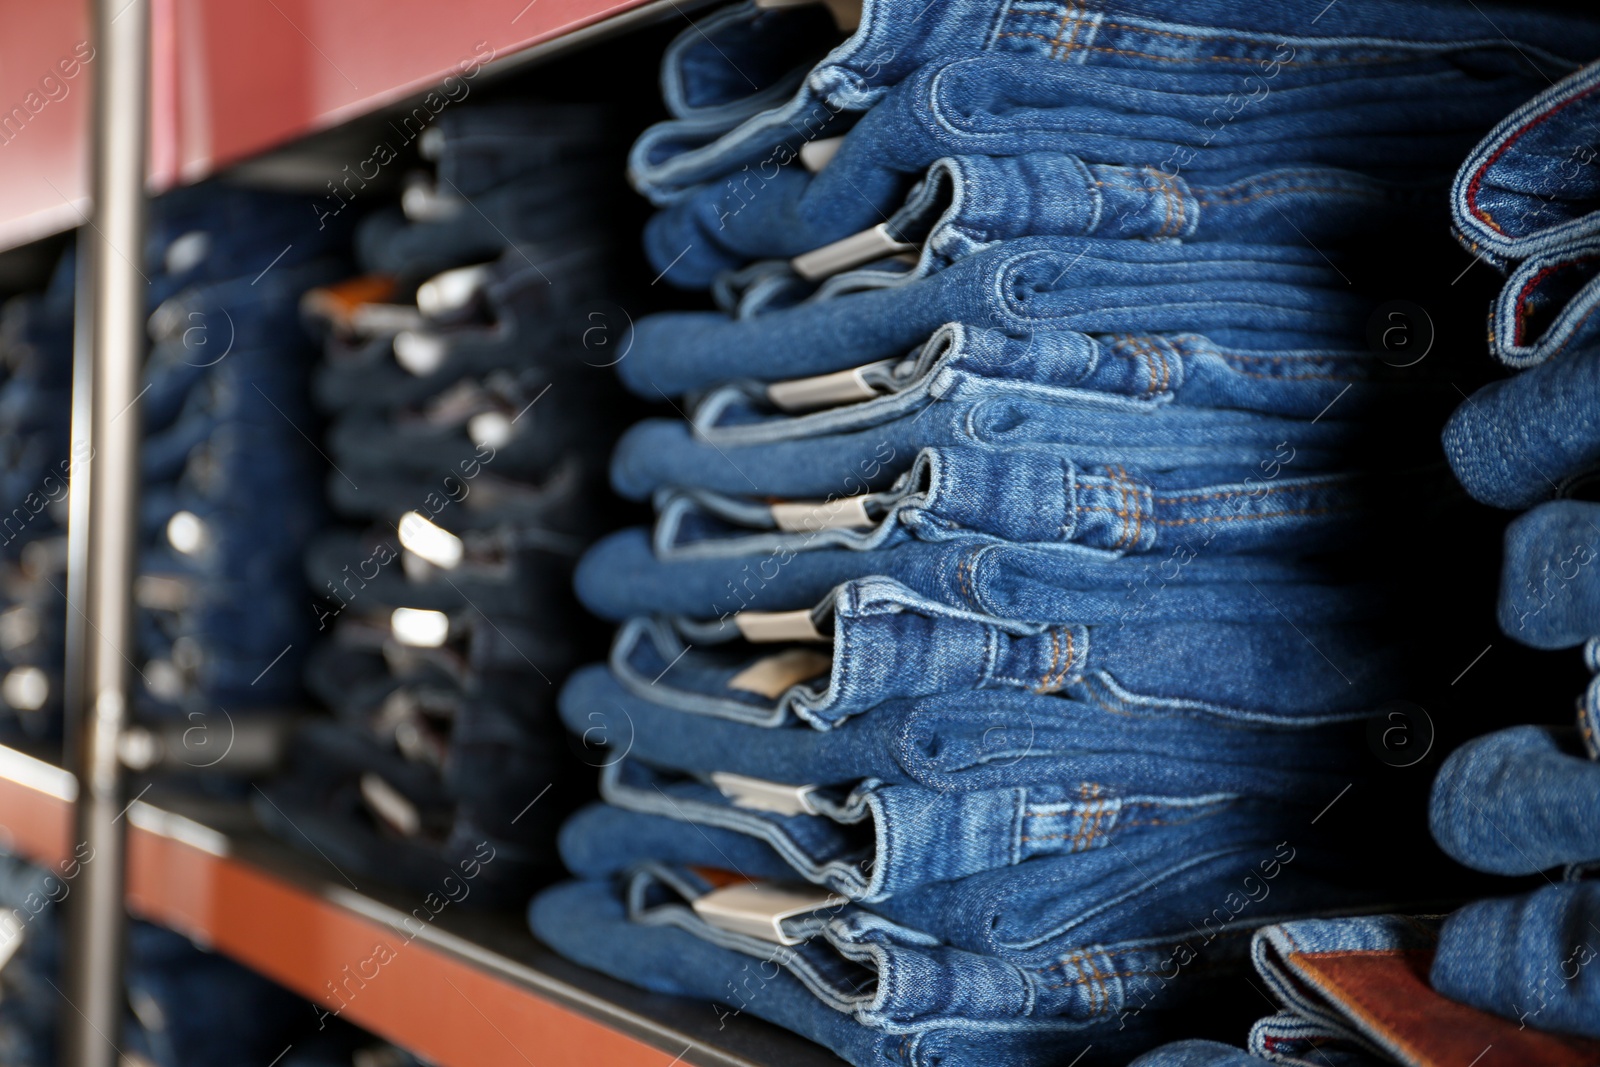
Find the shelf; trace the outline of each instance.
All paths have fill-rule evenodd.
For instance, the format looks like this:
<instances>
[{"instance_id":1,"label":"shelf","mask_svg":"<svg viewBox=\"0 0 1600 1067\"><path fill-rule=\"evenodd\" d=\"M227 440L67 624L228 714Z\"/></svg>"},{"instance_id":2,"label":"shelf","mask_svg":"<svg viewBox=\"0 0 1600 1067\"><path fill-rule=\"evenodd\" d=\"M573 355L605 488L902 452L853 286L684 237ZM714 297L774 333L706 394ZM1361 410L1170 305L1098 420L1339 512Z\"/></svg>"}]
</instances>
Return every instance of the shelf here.
<instances>
[{"instance_id":1,"label":"shelf","mask_svg":"<svg viewBox=\"0 0 1600 1067\"><path fill-rule=\"evenodd\" d=\"M453 100L435 99L439 111L469 98L481 78L651 21L685 16L698 4L673 0L451 0L443 17L437 0L128 0L150 5L152 53L149 183L154 192L195 181L277 146L403 102L421 102L430 89L488 59L490 64L452 86ZM0 0L0 192L0 251L81 225L88 207L87 120L94 61L87 39L87 4ZM368 157L364 152L345 161L354 169Z\"/></svg>"},{"instance_id":2,"label":"shelf","mask_svg":"<svg viewBox=\"0 0 1600 1067\"><path fill-rule=\"evenodd\" d=\"M378 957L378 973L345 999L339 1015L443 1067L665 1067L680 1063L706 1067L841 1067L841 1061L804 1039L745 1016L722 1023L711 1004L645 993L563 961L536 942L518 916L453 913L448 905L428 925L402 924L418 902L380 886L353 888L333 872L261 833L244 806L151 791L129 805L127 902L135 916L172 928L333 1010L342 1003L328 992L350 967L370 973ZM12 749L0 747L0 843L40 865L59 865L73 854L71 805L77 784L68 772Z\"/></svg>"}]
</instances>

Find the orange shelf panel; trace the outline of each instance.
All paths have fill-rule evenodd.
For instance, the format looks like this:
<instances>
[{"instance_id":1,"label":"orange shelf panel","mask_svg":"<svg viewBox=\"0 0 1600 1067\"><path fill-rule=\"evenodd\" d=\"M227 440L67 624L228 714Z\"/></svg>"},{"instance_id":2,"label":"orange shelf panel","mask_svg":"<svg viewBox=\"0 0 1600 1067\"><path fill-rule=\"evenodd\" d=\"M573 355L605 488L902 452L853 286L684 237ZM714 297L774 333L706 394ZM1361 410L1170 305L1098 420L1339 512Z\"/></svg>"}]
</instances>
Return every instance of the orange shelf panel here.
<instances>
[{"instance_id":1,"label":"orange shelf panel","mask_svg":"<svg viewBox=\"0 0 1600 1067\"><path fill-rule=\"evenodd\" d=\"M705 1046L692 1020L687 1035L681 1030L458 935L441 923L423 924L395 906L297 872L275 873L240 855L231 836L190 818L137 800L128 807L127 900L132 914L182 933L258 971L335 1013L443 1067L666 1067L681 1062L747 1067L765 1057ZM55 868L70 885L73 871L72 820L76 784L69 772L0 746L0 844L40 865ZM838 1062L807 1043L779 1034L784 1047L770 1062L810 1064ZM635 1001L676 1005L683 1003L629 990ZM712 1012L700 1013L708 1031Z\"/></svg>"}]
</instances>

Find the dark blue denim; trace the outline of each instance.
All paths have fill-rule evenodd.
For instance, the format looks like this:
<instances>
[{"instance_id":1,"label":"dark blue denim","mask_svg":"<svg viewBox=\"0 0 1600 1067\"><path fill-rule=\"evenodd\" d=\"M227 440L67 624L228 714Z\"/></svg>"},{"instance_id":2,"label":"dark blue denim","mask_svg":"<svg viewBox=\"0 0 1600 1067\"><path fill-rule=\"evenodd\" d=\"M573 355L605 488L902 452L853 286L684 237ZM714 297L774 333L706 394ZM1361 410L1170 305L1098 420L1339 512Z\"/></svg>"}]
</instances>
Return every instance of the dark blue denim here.
<instances>
[{"instance_id":1,"label":"dark blue denim","mask_svg":"<svg viewBox=\"0 0 1600 1067\"><path fill-rule=\"evenodd\" d=\"M931 697L891 700L826 732L799 723L767 728L688 712L635 695L598 665L574 672L561 693L560 712L590 766L600 766L621 752L659 766L697 773L726 772L777 783L834 785L872 779L942 791L972 791L1108 779L1127 791L1145 793L1217 792L1325 803L1351 782L1351 773L1366 761L1359 725L1331 725L1308 729L1269 723L1219 724L1215 715L1181 706L1112 706L1015 691L952 692Z\"/></svg>"},{"instance_id":2,"label":"dark blue denim","mask_svg":"<svg viewBox=\"0 0 1600 1067\"><path fill-rule=\"evenodd\" d=\"M1482 387L1451 416L1443 432L1444 451L1458 479L1473 499L1497 507L1520 510L1562 494L1562 487L1600 463L1600 345L1545 362L1514 376Z\"/></svg>"},{"instance_id":3,"label":"dark blue denim","mask_svg":"<svg viewBox=\"0 0 1600 1067\"><path fill-rule=\"evenodd\" d=\"M768 727L798 721L826 730L885 702L981 688L1052 693L1121 712L1171 710L1190 715L1213 715L1224 725L1310 725L1360 718L1394 694L1396 657L1371 626L1315 626L1294 642L1281 619L1251 624L1213 623L1030 626L939 605L881 576L839 585L811 614L822 640L781 642L779 648L742 639L735 625L662 617L629 619L617 633L609 661L614 678L642 699L688 712Z\"/></svg>"},{"instance_id":4,"label":"dark blue denim","mask_svg":"<svg viewBox=\"0 0 1600 1067\"><path fill-rule=\"evenodd\" d=\"M1445 919L1430 976L1434 988L1444 995L1537 1029L1600 1038L1600 967L1596 966L1600 904L1600 882L1552 884L1522 896L1484 900L1466 906Z\"/></svg>"},{"instance_id":5,"label":"dark blue denim","mask_svg":"<svg viewBox=\"0 0 1600 1067\"><path fill-rule=\"evenodd\" d=\"M1341 417L1307 421L1234 410L1199 408L954 374L926 388L805 415L772 415L749 403L750 389L733 387L715 393L695 411L693 423L655 418L635 424L620 440L611 460L611 484L623 496L641 500L668 488L696 489L730 495L831 501L889 489L926 448L952 449L995 459L1022 451L1075 466L1185 472L1180 477L1237 481L1245 493L1264 494L1300 475L1350 469L1368 453L1378 452L1390 462L1421 463L1428 441L1405 424L1375 428ZM1408 474L1407 481L1422 490L1430 479Z\"/></svg>"},{"instance_id":6,"label":"dark blue denim","mask_svg":"<svg viewBox=\"0 0 1600 1067\"><path fill-rule=\"evenodd\" d=\"M1082 1060L1080 1067L1119 1063L1142 1046L1138 1036L1118 1029L1114 1023L1084 1031L1036 1027L1002 1030L955 1025L904 1032L895 1028L868 1027L825 1004L779 963L787 955L772 946L755 956L704 939L676 924L659 920L630 905L630 894L615 882L579 881L556 886L538 895L529 906L529 923L536 935L566 957L622 980L657 992L704 1001L710 1018L725 1020L747 1012L819 1042L856 1067L1060 1067L1092 1045L1107 1053L1106 1058Z\"/></svg>"},{"instance_id":7,"label":"dark blue denim","mask_svg":"<svg viewBox=\"0 0 1600 1067\"><path fill-rule=\"evenodd\" d=\"M1221 345L1266 351L1299 348L1338 347L1360 337L1370 308L1317 251L1289 246L1157 243L1086 238L1029 238L1002 244L918 282L805 303L738 322L710 312L674 312L640 319L630 354L616 366L625 383L642 396L676 395L735 378L774 380L837 371L911 351L948 322L959 322L1024 339L1040 331L1079 330L1090 333L1201 332Z\"/></svg>"},{"instance_id":8,"label":"dark blue denim","mask_svg":"<svg viewBox=\"0 0 1600 1067\"><path fill-rule=\"evenodd\" d=\"M1489 333L1491 351L1501 362L1518 369L1527 368L1561 355L1595 347L1600 338L1592 318L1600 304L1600 239L1591 238L1530 258L1512 270L1490 312Z\"/></svg>"},{"instance_id":9,"label":"dark blue denim","mask_svg":"<svg viewBox=\"0 0 1600 1067\"><path fill-rule=\"evenodd\" d=\"M990 51L1016 53L1059 61L1061 70L1125 68L1156 77L1187 70L1235 75L1235 95L1241 103L1268 84L1263 78L1299 60L1304 67L1361 73L1462 53L1515 53L1547 79L1564 74L1576 65L1551 53L1584 60L1600 48L1592 26L1578 19L1550 19L1496 6L1489 15L1450 4L1407 5L1402 14L1386 2L1345 3L1327 10L1304 0L1280 0L1265 8L1150 0L1132 4L992 4L955 0L926 3L866 0L859 30L814 68L794 96L725 133L715 123L667 122L652 128L636 142L630 160L630 178L657 205L679 199L694 185L753 168L763 174L800 156L800 145L841 132L855 115L879 105L891 87L931 62ZM1521 101L1513 97L1483 118L1484 127ZM1215 118L1225 124L1239 105L1231 104Z\"/></svg>"},{"instance_id":10,"label":"dark blue denim","mask_svg":"<svg viewBox=\"0 0 1600 1067\"><path fill-rule=\"evenodd\" d=\"M1333 474L1260 483L1246 470L1146 473L1116 464L1086 469L1050 450L937 448L918 451L908 471L882 492L808 500L764 501L693 489L656 493L655 550L661 560L803 551L839 547L870 551L915 541L989 540L1076 552L1098 550L1109 557L1170 551L1183 545L1221 553L1285 550L1309 553L1351 544L1373 516L1373 481L1358 474Z\"/></svg>"},{"instance_id":11,"label":"dark blue denim","mask_svg":"<svg viewBox=\"0 0 1600 1067\"><path fill-rule=\"evenodd\" d=\"M1377 606L1372 589L1347 581L1319 561L1260 556L1217 556L1181 549L1157 562L1136 556L1112 559L998 543L955 541L862 552L841 549L663 562L656 558L645 530L616 532L593 546L579 563L574 582L579 599L593 613L614 621L654 612L725 621L740 612L809 611L840 583L872 574L897 580L919 595L969 611L1017 622L1131 623L1165 621L1270 622L1288 618L1298 623L1342 621L1366 616Z\"/></svg>"},{"instance_id":12,"label":"dark blue denim","mask_svg":"<svg viewBox=\"0 0 1600 1067\"><path fill-rule=\"evenodd\" d=\"M1506 875L1531 874L1557 866L1600 860L1600 830L1584 816L1600 803L1600 764L1579 754L1548 728L1519 726L1474 739L1453 752L1440 769L1434 783L1430 807L1430 823L1435 840L1451 857L1475 869Z\"/></svg>"},{"instance_id":13,"label":"dark blue denim","mask_svg":"<svg viewBox=\"0 0 1600 1067\"><path fill-rule=\"evenodd\" d=\"M1001 241L1033 236L1084 236L1202 241L1233 240L1244 234L1259 242L1341 247L1382 232L1437 205L1434 185L1384 183L1355 171L1326 167L1279 167L1234 178L1205 174L1187 178L1151 166L1120 166L1051 151L1011 157L959 156L935 160L897 208L831 190L823 176L808 182L794 167L780 171L777 179L735 206L702 194L661 210L645 228L646 251L670 281L685 287L708 287L719 273L754 259L789 257L800 276L812 280L911 249L919 257L912 276L927 275ZM790 196L783 182L798 187Z\"/></svg>"},{"instance_id":14,"label":"dark blue denim","mask_svg":"<svg viewBox=\"0 0 1600 1067\"><path fill-rule=\"evenodd\" d=\"M1513 520L1507 527L1498 611L1501 630L1514 639L1537 648L1555 649L1575 646L1600 633L1600 581L1595 564L1600 557L1600 504L1560 499L1541 504Z\"/></svg>"},{"instance_id":15,"label":"dark blue denim","mask_svg":"<svg viewBox=\"0 0 1600 1067\"><path fill-rule=\"evenodd\" d=\"M317 404L331 410L390 408L418 404L437 396L465 377L551 364L577 365L583 331L595 324L584 315L583 303L597 297L601 258L593 245L580 242L538 246L513 246L472 276L468 315L422 319L417 327L352 344L330 343L326 360L315 370L312 386Z\"/></svg>"},{"instance_id":16,"label":"dark blue denim","mask_svg":"<svg viewBox=\"0 0 1600 1067\"><path fill-rule=\"evenodd\" d=\"M735 865L745 875L794 880L796 875L857 901L873 903L931 884L1026 863L1036 857L1073 855L1111 847L1129 861L1191 854L1241 827L1264 834L1304 822L1316 813L1278 800L1255 800L1225 793L1127 794L1111 783L1089 782L959 793L883 784L869 779L850 788L809 787L797 809L769 810L740 799L739 784L667 772L627 758L608 764L601 773L602 801L576 816L562 831L562 856L570 871L584 878L615 876L643 862L711 863L742 838L758 844L759 866Z\"/></svg>"},{"instance_id":17,"label":"dark blue denim","mask_svg":"<svg viewBox=\"0 0 1600 1067\"><path fill-rule=\"evenodd\" d=\"M1595 166L1600 135L1600 103L1594 93L1600 82L1600 64L1592 64L1556 83L1512 112L1489 133L1463 164L1456 177L1451 201L1457 235L1468 250L1499 266L1560 251L1600 233L1600 175Z\"/></svg>"},{"instance_id":18,"label":"dark blue denim","mask_svg":"<svg viewBox=\"0 0 1600 1067\"><path fill-rule=\"evenodd\" d=\"M1080 1030L1133 1011L1165 1009L1181 1000L1185 985L1161 973L1200 958L1211 973L1245 968L1249 926L1307 907L1331 906L1350 896L1319 876L1312 846L1219 830L1203 848L1178 858L1156 856L1138 844L1036 860L902 893L867 908L836 898L816 900L816 911L779 921L781 933L798 943L783 945L710 922L693 907L715 884L689 868L644 864L627 880L631 919L637 923L670 923L716 944L772 961L799 978L820 1001L870 1027L915 1032L953 1025L1002 1033L1015 1028Z\"/></svg>"}]
</instances>

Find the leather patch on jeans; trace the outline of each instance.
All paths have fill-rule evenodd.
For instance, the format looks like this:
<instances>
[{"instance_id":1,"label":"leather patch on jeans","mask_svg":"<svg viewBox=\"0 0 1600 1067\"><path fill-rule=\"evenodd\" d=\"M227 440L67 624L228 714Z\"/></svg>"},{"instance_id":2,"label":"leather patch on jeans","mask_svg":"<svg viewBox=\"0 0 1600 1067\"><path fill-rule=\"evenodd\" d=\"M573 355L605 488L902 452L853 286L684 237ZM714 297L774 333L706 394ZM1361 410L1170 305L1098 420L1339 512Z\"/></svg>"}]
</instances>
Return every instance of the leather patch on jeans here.
<instances>
[{"instance_id":1,"label":"leather patch on jeans","mask_svg":"<svg viewBox=\"0 0 1600 1067\"><path fill-rule=\"evenodd\" d=\"M1427 978L1433 955L1431 949L1383 952L1294 953L1289 960L1294 971L1311 984L1355 1026L1402 1063L1420 1067L1590 1067L1600 1062L1600 1041L1542 1032L1443 997L1430 988Z\"/></svg>"}]
</instances>

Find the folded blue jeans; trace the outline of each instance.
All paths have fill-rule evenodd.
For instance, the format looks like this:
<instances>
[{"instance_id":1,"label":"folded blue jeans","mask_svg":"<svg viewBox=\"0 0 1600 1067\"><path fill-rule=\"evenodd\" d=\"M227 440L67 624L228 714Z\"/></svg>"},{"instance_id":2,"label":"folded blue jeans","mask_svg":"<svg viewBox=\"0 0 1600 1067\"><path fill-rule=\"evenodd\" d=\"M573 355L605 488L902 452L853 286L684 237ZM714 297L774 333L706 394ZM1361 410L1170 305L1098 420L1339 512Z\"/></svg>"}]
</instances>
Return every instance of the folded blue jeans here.
<instances>
[{"instance_id":1,"label":"folded blue jeans","mask_svg":"<svg viewBox=\"0 0 1600 1067\"><path fill-rule=\"evenodd\" d=\"M599 665L576 670L562 690L559 711L585 761L597 767L620 751L655 765L692 773L724 772L776 783L838 785L869 779L942 791L971 791L1110 779L1129 792L1169 794L1197 791L1327 802L1350 782L1367 756L1360 724L1294 728L1255 723L1219 729L1214 716L1177 707L1110 708L1050 695L992 689L890 701L825 732L798 723L769 728L686 711L636 695Z\"/></svg>"},{"instance_id":2,"label":"folded blue jeans","mask_svg":"<svg viewBox=\"0 0 1600 1067\"><path fill-rule=\"evenodd\" d=\"M662 559L749 555L839 547L869 551L916 541L969 539L1102 552L1109 557L1170 551L1177 546L1222 553L1288 550L1307 553L1350 544L1377 510L1374 481L1359 474L1330 474L1261 483L1247 470L1146 473L1116 464L1085 468L1050 450L1000 450L946 447L919 450L907 471L884 491L822 499L768 501L691 488L656 493L655 553Z\"/></svg>"},{"instance_id":3,"label":"folded blue jeans","mask_svg":"<svg viewBox=\"0 0 1600 1067\"><path fill-rule=\"evenodd\" d=\"M711 942L667 921L632 921L627 890L615 882L575 881L546 889L529 904L528 915L534 933L564 956L619 979L658 992L707 1002L706 1010L722 1021L747 1012L818 1042L857 1067L1057 1067L1092 1047L1105 1051L1108 1058L1082 1060L1081 1066L1118 1064L1151 1040L1106 1026L1087 1032L1021 1028L1002 1032L956 1025L905 1032L867 1027L822 1002L765 951L758 957Z\"/></svg>"},{"instance_id":4,"label":"folded blue jeans","mask_svg":"<svg viewBox=\"0 0 1600 1067\"><path fill-rule=\"evenodd\" d=\"M1466 491L1476 500L1494 507L1524 509L1562 494L1562 487L1600 464L1600 344L1540 364L1513 377L1485 384L1455 411L1444 428L1443 441L1447 459Z\"/></svg>"},{"instance_id":5,"label":"folded blue jeans","mask_svg":"<svg viewBox=\"0 0 1600 1067\"><path fill-rule=\"evenodd\" d=\"M1600 764L1574 752L1576 738L1563 739L1550 729L1525 724L1479 737L1456 749L1441 767L1434 782L1430 805L1430 825L1435 840L1452 858L1474 869L1505 875L1526 875L1562 865L1600 861L1600 831L1585 817L1600 801Z\"/></svg>"},{"instance_id":6,"label":"folded blue jeans","mask_svg":"<svg viewBox=\"0 0 1600 1067\"><path fill-rule=\"evenodd\" d=\"M708 779L662 771L626 757L601 769L601 800L568 822L561 833L563 861L580 878L615 876L646 860L687 863L728 862L726 851L744 837L759 845L754 867L742 857L734 868L749 876L792 880L797 876L854 900L872 904L925 885L1019 864L1040 856L1065 855L1128 845L1132 839L1159 838L1165 856L1203 850L1224 827L1266 828L1311 816L1277 800L1254 800L1220 792L1164 796L1125 793L1112 784L1093 782L957 793L864 781L849 789L820 787L752 797L754 782L713 774Z\"/></svg>"},{"instance_id":7,"label":"folded blue jeans","mask_svg":"<svg viewBox=\"0 0 1600 1067\"><path fill-rule=\"evenodd\" d=\"M678 199L693 186L753 167L762 174L797 157L805 143L838 133L854 115L877 106L892 86L930 62L990 51L1020 53L1059 61L1064 69L1122 67L1153 75L1186 69L1236 74L1239 99L1260 88L1247 80L1300 60L1306 66L1407 63L1439 53L1501 51L1509 42L1547 77L1560 76L1577 65L1556 54L1583 60L1600 48L1592 27L1581 20L1534 17L1532 13L1496 7L1461 37L1461 11L1450 5L1397 6L1383 1L1343 4L1324 12L1311 0L1281 0L1269 8L1147 0L1134 4L996 4L967 0L942 0L933 4L896 0L865 0L858 30L808 73L795 95L724 133L718 123L666 122L651 128L635 143L628 166L633 185L658 205ZM1512 99L1485 121L1486 125L1521 101Z\"/></svg>"},{"instance_id":8,"label":"folded blue jeans","mask_svg":"<svg viewBox=\"0 0 1600 1067\"><path fill-rule=\"evenodd\" d=\"M1594 565L1600 556L1600 504L1571 500L1557 500L1540 504L1507 525L1498 608L1500 630L1514 639L1537 648L1555 649L1575 646L1600 633L1600 582Z\"/></svg>"},{"instance_id":9,"label":"folded blue jeans","mask_svg":"<svg viewBox=\"0 0 1600 1067\"><path fill-rule=\"evenodd\" d=\"M1394 694L1396 659L1368 625L1315 627L1295 641L1282 620L1249 624L1215 622L1113 625L1041 625L1010 622L940 605L882 576L844 582L810 613L820 639L766 644L741 639L736 626L662 617L631 618L618 630L609 659L614 678L642 699L692 713L765 727L800 721L823 731L887 702L965 690L996 689L1052 693L1117 712L1172 710L1232 725L1313 725L1361 718Z\"/></svg>"},{"instance_id":10,"label":"folded blue jeans","mask_svg":"<svg viewBox=\"0 0 1600 1067\"><path fill-rule=\"evenodd\" d=\"M748 612L808 612L840 583L873 574L895 579L920 596L980 614L1022 622L1132 623L1137 621L1334 622L1369 616L1380 604L1373 589L1336 572L1331 562L1285 559L1274 556L1214 556L1181 549L1161 559L1126 557L1109 560L1093 555L960 540L934 544L910 543L883 550L824 549L743 557L658 561L644 529L614 533L591 547L577 566L573 582L579 599L592 613L615 622L639 614L663 613L722 620Z\"/></svg>"},{"instance_id":11,"label":"folded blue jeans","mask_svg":"<svg viewBox=\"0 0 1600 1067\"><path fill-rule=\"evenodd\" d=\"M1600 101L1594 94L1600 82L1600 64L1591 63L1535 96L1502 120L1469 156L1457 174L1450 199L1457 236L1468 250L1499 266L1560 251L1600 233L1600 179L1595 172L1597 135L1600 131Z\"/></svg>"},{"instance_id":12,"label":"folded blue jeans","mask_svg":"<svg viewBox=\"0 0 1600 1067\"><path fill-rule=\"evenodd\" d=\"M630 354L616 365L626 385L641 396L677 395L739 377L769 380L834 372L911 351L948 322L959 322L1023 339L1042 331L1073 330L1094 333L1199 332L1221 345L1259 351L1358 345L1371 308L1318 252L1292 246L1163 243L1059 237L1010 241L916 282L814 301L736 322L717 312L669 312L638 320Z\"/></svg>"},{"instance_id":13,"label":"folded blue jeans","mask_svg":"<svg viewBox=\"0 0 1600 1067\"><path fill-rule=\"evenodd\" d=\"M1594 931L1600 919L1600 883L1589 881L1549 885L1522 896L1475 901L1445 919L1431 972L1432 986L1444 995L1538 1030L1600 1038L1600 975L1594 965L1599 937Z\"/></svg>"}]
</instances>

